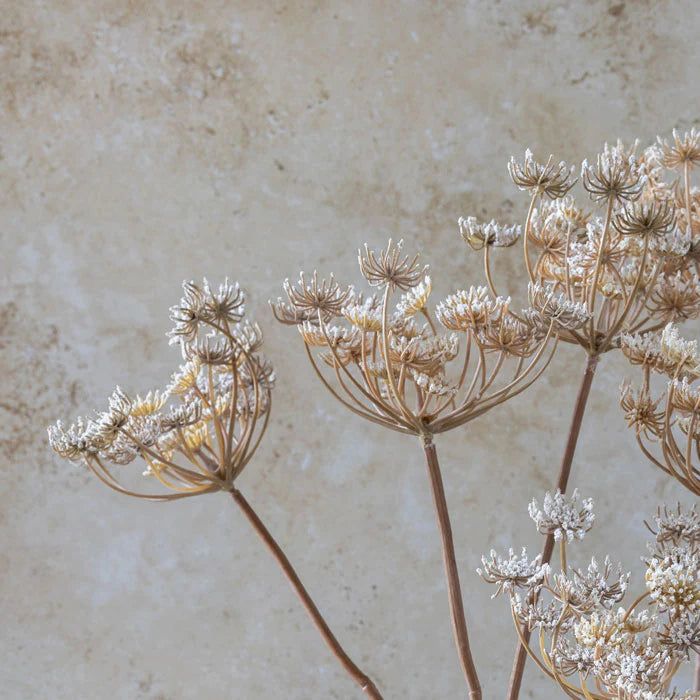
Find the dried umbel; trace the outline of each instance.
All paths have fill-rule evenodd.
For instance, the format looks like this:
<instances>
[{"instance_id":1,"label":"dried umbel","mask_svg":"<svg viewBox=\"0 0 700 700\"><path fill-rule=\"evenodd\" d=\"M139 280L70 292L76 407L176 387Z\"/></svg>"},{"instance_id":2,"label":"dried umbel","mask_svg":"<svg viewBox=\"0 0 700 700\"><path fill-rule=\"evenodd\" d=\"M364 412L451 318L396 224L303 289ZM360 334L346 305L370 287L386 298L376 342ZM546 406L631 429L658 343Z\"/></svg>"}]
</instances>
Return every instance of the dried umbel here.
<instances>
[{"instance_id":1,"label":"dried umbel","mask_svg":"<svg viewBox=\"0 0 700 700\"><path fill-rule=\"evenodd\" d=\"M643 333L656 330L668 322L696 318L700 313L700 282L697 271L700 230L692 225L697 212L688 177L695 163L692 146L697 140L696 133L679 142L683 153L690 154L682 166L687 177L683 197L664 178L660 163L671 163L660 156L658 148L652 147L636 155L637 145L628 150L619 141L614 147L607 144L592 166L584 161L581 172L583 187L594 201L605 205L604 214L597 217L579 207L571 196L564 197L571 187L548 187L536 184L538 178L559 183L549 160L547 165L539 165L528 150L524 163L519 165L512 159L509 168L514 184L530 193L531 199L523 231L525 262L531 284L549 291L587 314L586 322L576 327L563 328L560 336L563 341L579 344L592 356L619 347L621 332ZM486 274L492 294L496 293L490 268L489 245L478 244L488 238L473 218L460 219L460 232L473 249L483 249ZM498 232L499 225L491 221L488 228ZM561 164L557 173L566 172L565 165Z\"/></svg>"},{"instance_id":2,"label":"dried umbel","mask_svg":"<svg viewBox=\"0 0 700 700\"><path fill-rule=\"evenodd\" d=\"M179 345L186 362L173 376L170 385L163 391L150 391L145 398L131 398L118 388L109 400L109 408L92 419L81 419L66 429L60 421L49 429L50 444L59 455L86 464L104 483L122 493L154 500L171 500L219 490L231 491L235 480L251 459L261 439L268 421L274 375L271 367L258 353L262 340L260 328L244 321L244 298L240 288L227 282L214 289L205 281L201 286L189 281L183 284L184 294L179 304L170 310L174 326L170 333L171 342ZM145 465L144 475L167 489L170 493L145 493L123 485L114 466L122 467L138 459Z\"/></svg>"},{"instance_id":3,"label":"dried umbel","mask_svg":"<svg viewBox=\"0 0 700 700\"><path fill-rule=\"evenodd\" d=\"M493 552L478 572L483 579L509 595L514 626L527 652L545 674L557 683L567 697L592 699L648 699L696 696L670 694L669 687L679 667L700 649L700 556L697 514L694 510L683 512L679 506L673 514L665 507L656 517L656 542L646 563L645 590L625 607L620 607L627 594L631 574L613 566L606 555L602 568L594 558L585 570L567 566L566 544L574 539L561 536L559 570L542 563L540 556L530 562L525 551L519 559L511 552L505 560ZM552 527L567 528L572 524L593 521L590 499L583 500L584 510L575 502L567 502L558 494L557 503L549 496L550 507L545 516ZM531 506L531 511L541 533L541 512ZM538 635L537 644L531 644L521 628Z\"/></svg>"},{"instance_id":4,"label":"dried umbel","mask_svg":"<svg viewBox=\"0 0 700 700\"><path fill-rule=\"evenodd\" d=\"M522 233L525 266L529 279L529 300L541 319L549 319L561 340L582 346L588 357L574 407L571 424L555 487L562 493L566 491L581 426L599 357L622 346L625 353L643 367L661 367L668 362L645 340L669 323L697 318L700 313L700 192L690 186L690 172L697 163L697 132L674 136L674 144L648 148L640 152L637 142L628 148L621 143L606 145L592 163L582 162L581 185L592 201L602 208L599 215L579 205L569 193L574 182L565 178L566 165L552 168L552 157L542 166L528 151L522 164L512 159L508 168L515 186L530 193L530 201ZM634 426L639 439L656 439L663 423L659 402L647 392L625 391L623 401L629 424ZM498 295L491 269L491 245L482 245L478 221L460 218L460 232L471 248L483 250L485 274L491 295ZM517 700L526 658L524 646L516 652L508 699ZM549 532L542 553L543 564L549 561L554 547L554 534ZM663 170L665 166L683 170L683 188ZM529 314L523 319L534 324L538 319ZM499 225L492 221L488 226L495 231ZM529 640L529 630L524 627L523 637Z\"/></svg>"},{"instance_id":5,"label":"dried umbel","mask_svg":"<svg viewBox=\"0 0 700 700\"><path fill-rule=\"evenodd\" d=\"M555 330L566 324L579 324L578 307L551 300L520 315L511 312L509 299L491 296L487 288L475 287L452 294L437 305L436 318L448 332L440 332L427 306L432 282L416 256L403 255L400 245L389 242L386 248L376 253L365 247L359 257L361 271L370 286L377 288L381 295L361 296L351 288L319 281L315 272L310 286L302 275L297 285L285 284L286 300L279 299L272 307L278 320L297 325L311 364L322 383L348 408L362 417L394 430L426 437L449 430L469 421L529 386L543 372L550 354L544 351ZM343 301L332 307L318 303L314 317L310 313L311 299L324 297L324 290L334 288L334 298ZM392 303L392 293L397 289L404 291L397 303Z\"/></svg>"},{"instance_id":6,"label":"dried umbel","mask_svg":"<svg viewBox=\"0 0 700 700\"><path fill-rule=\"evenodd\" d=\"M696 342L682 339L676 326L669 324L664 331L643 343L627 340L628 349L625 353L636 364L640 365L644 371L643 382L636 395L629 384L623 385L621 403L630 426L634 426L638 444L647 458L666 473L673 476L684 486L696 495L700 495L700 359ZM653 397L652 372L668 375L669 380L665 392Z\"/></svg>"},{"instance_id":7,"label":"dried umbel","mask_svg":"<svg viewBox=\"0 0 700 700\"><path fill-rule=\"evenodd\" d=\"M330 650L370 699L381 700L382 696L369 678L345 653L280 547L236 485L236 479L246 467L260 443L268 423L275 375L272 366L259 353L263 342L261 328L245 320L244 296L238 285L225 282L214 290L205 279L202 285L184 281L184 294L179 304L171 308L170 342L179 345L185 362L173 376L167 388L131 398L118 387L108 401L108 409L90 419L79 419L67 429L60 421L48 428L50 445L61 457L85 464L103 482L120 493L148 500L167 501L217 491L228 492L278 563ZM302 288L295 292L294 301L307 314L332 316L344 300L331 280L327 286L307 285L302 278ZM160 484L165 493L145 492L125 485L116 472L138 459L146 465L142 475Z\"/></svg>"},{"instance_id":8,"label":"dried umbel","mask_svg":"<svg viewBox=\"0 0 700 700\"><path fill-rule=\"evenodd\" d=\"M377 291L367 297L351 287L337 287L336 297L344 301L331 311L319 307L314 318L306 297L316 298L330 286L315 275L309 288L303 276L295 287L285 283L286 298L273 305L274 315L283 323L297 325L307 356L320 382L347 408L364 419L399 432L419 436L423 445L440 528L455 639L472 700L481 699L481 690L471 654L447 507L433 436L467 423L527 388L547 367L557 342L553 339L560 326L578 323L578 308L539 296L540 305L517 314L510 310L510 300L492 295L486 287L473 287L453 293L439 303L434 315L445 330L440 331L428 306L432 283L417 255L404 255L402 245L389 241L385 249L375 252L366 245L359 253L360 270L368 285ZM464 221L463 233L473 247L509 246L520 232ZM533 187L552 194L569 188L568 175L550 167L522 172L522 176L539 179ZM404 292L397 301L391 297L398 290Z\"/></svg>"}]
</instances>

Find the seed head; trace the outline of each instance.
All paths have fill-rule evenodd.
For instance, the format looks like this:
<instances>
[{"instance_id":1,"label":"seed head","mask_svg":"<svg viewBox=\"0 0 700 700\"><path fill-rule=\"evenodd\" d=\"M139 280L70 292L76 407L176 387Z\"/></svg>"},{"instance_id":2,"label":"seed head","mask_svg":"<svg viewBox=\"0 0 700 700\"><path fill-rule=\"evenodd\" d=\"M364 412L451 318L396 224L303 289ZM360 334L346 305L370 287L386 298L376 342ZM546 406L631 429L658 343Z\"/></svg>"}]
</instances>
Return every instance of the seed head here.
<instances>
[{"instance_id":1,"label":"seed head","mask_svg":"<svg viewBox=\"0 0 700 700\"><path fill-rule=\"evenodd\" d=\"M686 132L681 136L675 128L672 133L673 142L664 141L659 137L657 137L658 147L658 157L660 162L666 167L670 169L676 169L683 168L687 162L692 168L700 163L700 133L696 128L692 128L690 132Z\"/></svg>"},{"instance_id":2,"label":"seed head","mask_svg":"<svg viewBox=\"0 0 700 700\"><path fill-rule=\"evenodd\" d=\"M631 201L639 198L646 183L645 179L638 167L634 156L625 152L622 143L618 141L617 146L611 147L606 143L603 152L597 156L595 165L591 166L585 159L582 164L581 175L583 185L593 200L600 201L612 197L618 201Z\"/></svg>"},{"instance_id":3,"label":"seed head","mask_svg":"<svg viewBox=\"0 0 700 700\"><path fill-rule=\"evenodd\" d=\"M359 249L358 254L358 260L362 274L371 286L383 288L389 287L392 292L397 288L405 291L419 284L428 271L428 266L421 267L418 261L419 256L417 253L412 259L407 255L401 257L402 239L395 246L390 238L386 248L377 252L369 250L368 245L364 245L364 253Z\"/></svg>"},{"instance_id":4,"label":"seed head","mask_svg":"<svg viewBox=\"0 0 700 700\"><path fill-rule=\"evenodd\" d=\"M525 157L523 163L517 163L512 156L509 162L508 170L512 180L519 189L528 191L532 196L539 195L545 195L551 199L561 198L572 188L576 181L573 175L573 166L569 169L564 161L555 166L552 162L553 156L549 157L546 164L542 165L534 159L532 152L528 149L525 153Z\"/></svg>"}]
</instances>

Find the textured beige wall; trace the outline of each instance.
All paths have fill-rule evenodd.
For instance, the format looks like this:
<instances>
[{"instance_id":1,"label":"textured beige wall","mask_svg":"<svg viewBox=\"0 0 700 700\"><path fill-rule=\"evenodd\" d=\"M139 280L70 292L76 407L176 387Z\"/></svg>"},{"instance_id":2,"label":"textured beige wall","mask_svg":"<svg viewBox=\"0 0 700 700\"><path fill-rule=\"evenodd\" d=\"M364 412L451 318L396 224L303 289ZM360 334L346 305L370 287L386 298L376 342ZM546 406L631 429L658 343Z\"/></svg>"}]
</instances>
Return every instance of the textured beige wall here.
<instances>
[{"instance_id":1,"label":"textured beige wall","mask_svg":"<svg viewBox=\"0 0 700 700\"><path fill-rule=\"evenodd\" d=\"M165 383L180 354L167 346L168 306L178 300L182 278L238 278L250 295L250 307L267 333L267 354L279 371L273 420L264 444L240 484L281 541L344 643L392 699L465 697L449 624L438 537L418 441L383 432L344 412L315 382L295 333L276 326L266 305L285 277L315 266L349 280L357 278L356 248L400 235L432 265L438 294L481 280L479 260L468 254L455 229L459 214L522 220L526 201L505 175L506 157L527 147L573 160L594 154L605 139L652 136L699 122L697 83L699 14L696 2L540 1L389 3L26 1L5 0L0 19L0 265L1 571L0 694L9 699L355 698L361 695L328 654L280 573L240 515L222 494L158 506L121 497L51 454L44 437L46 424L100 407L116 381L131 392ZM503 697L515 639L505 605L474 573L482 552L512 544L541 545L526 515L526 502L549 486L560 455L583 356L565 347L542 382L518 399L439 441L477 662L487 698ZM625 363L613 356L604 359L593 391L572 481L597 501L598 523L579 553L606 552L636 567L647 539L642 523L660 500L689 499L639 457L615 403ZM500 279L516 293L523 273L517 251L501 254ZM530 666L523 698L558 696Z\"/></svg>"}]
</instances>

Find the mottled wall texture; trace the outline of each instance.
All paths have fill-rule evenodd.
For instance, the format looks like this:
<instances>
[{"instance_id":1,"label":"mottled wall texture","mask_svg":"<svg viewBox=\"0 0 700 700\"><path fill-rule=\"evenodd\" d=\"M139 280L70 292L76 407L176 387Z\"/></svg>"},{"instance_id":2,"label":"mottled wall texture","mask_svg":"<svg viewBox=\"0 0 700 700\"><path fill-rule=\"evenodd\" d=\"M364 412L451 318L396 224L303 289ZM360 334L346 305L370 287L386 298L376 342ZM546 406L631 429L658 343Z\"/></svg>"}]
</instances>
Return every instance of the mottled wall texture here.
<instances>
[{"instance_id":1,"label":"mottled wall texture","mask_svg":"<svg viewBox=\"0 0 700 700\"><path fill-rule=\"evenodd\" d=\"M694 0L617 0L446 2L245 2L157 0L4 0L0 17L0 418L0 593L2 604L0 694L9 700L97 698L170 700L242 698L354 698L362 695L328 653L275 564L229 499L217 494L168 504L144 503L118 495L48 450L46 425L100 408L116 382L132 393L166 383L181 356L167 345L168 307L179 299L182 278L239 279L266 334L267 354L278 370L274 415L264 443L240 484L280 540L342 640L391 699L464 698L465 692L450 629L437 527L418 441L376 428L343 410L316 382L295 332L275 324L266 301L279 295L284 278L315 267L349 281L357 278L356 248L400 236L430 264L437 295L481 281L481 261L459 239L456 222L460 214L522 222L528 202L507 178L506 159L525 150L578 162L615 138L643 140L700 122L697 91L699 12ZM469 621L486 699L504 696L515 640L506 605L473 572L489 547L541 546L527 515L527 501L552 485L585 356L571 346L562 348L544 378L519 398L439 440ZM571 481L596 500L597 524L578 554L606 553L636 568L648 535L642 523L660 500L689 502L681 488L641 459L617 405L618 383L630 369L613 355L601 361ZM522 299L523 269L519 251L502 251L495 263L503 286ZM549 683L529 665L523 698L557 697Z\"/></svg>"}]
</instances>

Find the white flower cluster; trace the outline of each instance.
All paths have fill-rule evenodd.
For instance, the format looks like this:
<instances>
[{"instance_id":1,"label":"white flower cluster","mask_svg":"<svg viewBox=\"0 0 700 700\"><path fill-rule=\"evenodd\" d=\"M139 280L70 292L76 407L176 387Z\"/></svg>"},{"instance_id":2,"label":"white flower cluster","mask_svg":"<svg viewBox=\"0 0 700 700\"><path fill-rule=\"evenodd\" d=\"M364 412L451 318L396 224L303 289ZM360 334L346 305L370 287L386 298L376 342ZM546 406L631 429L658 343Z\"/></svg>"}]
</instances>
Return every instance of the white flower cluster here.
<instances>
[{"instance_id":1,"label":"white flower cluster","mask_svg":"<svg viewBox=\"0 0 700 700\"><path fill-rule=\"evenodd\" d=\"M477 572L486 582L497 584L497 592L491 597L495 597L502 591L513 594L515 587L538 589L541 585L549 571L549 565L541 563L541 554L533 560L529 559L526 547L523 547L519 558L512 548L509 550L507 558L501 556L494 550L490 550L490 557L482 556L483 569L478 568Z\"/></svg>"},{"instance_id":2,"label":"white flower cluster","mask_svg":"<svg viewBox=\"0 0 700 700\"><path fill-rule=\"evenodd\" d=\"M700 356L698 352L697 340L686 340L681 337L677 327L672 323L668 323L661 335L660 346L662 352L668 360L677 364L688 368L691 372L696 373L700 372Z\"/></svg>"},{"instance_id":3,"label":"white flower cluster","mask_svg":"<svg viewBox=\"0 0 700 700\"><path fill-rule=\"evenodd\" d=\"M694 614L700 612L700 554L692 551L687 545L673 548L662 556L655 556L650 560L646 574L646 584L652 599L656 601L662 610L667 610L672 616Z\"/></svg>"},{"instance_id":4,"label":"white flower cluster","mask_svg":"<svg viewBox=\"0 0 700 700\"><path fill-rule=\"evenodd\" d=\"M528 298L531 305L547 324L553 321L556 327L568 330L576 330L581 328L592 316L583 305L569 300L563 292L555 293L553 286L536 283L528 283Z\"/></svg>"},{"instance_id":5,"label":"white flower cluster","mask_svg":"<svg viewBox=\"0 0 700 700\"><path fill-rule=\"evenodd\" d=\"M507 226L500 225L493 219L487 223L479 223L475 217L460 217L458 221L460 233L464 241L475 248L479 248L485 245L491 245L497 247L510 247L517 241L521 234L521 228L519 225Z\"/></svg>"},{"instance_id":6,"label":"white flower cluster","mask_svg":"<svg viewBox=\"0 0 700 700\"><path fill-rule=\"evenodd\" d=\"M593 500L589 498L580 500L578 490L574 491L569 501L558 489L553 496L549 491L545 494L541 510L535 498L529 505L528 509L530 516L535 523L539 532L547 535L552 534L557 542L564 538L570 543L575 539L582 540L585 535L592 527L595 516L593 512Z\"/></svg>"}]
</instances>

